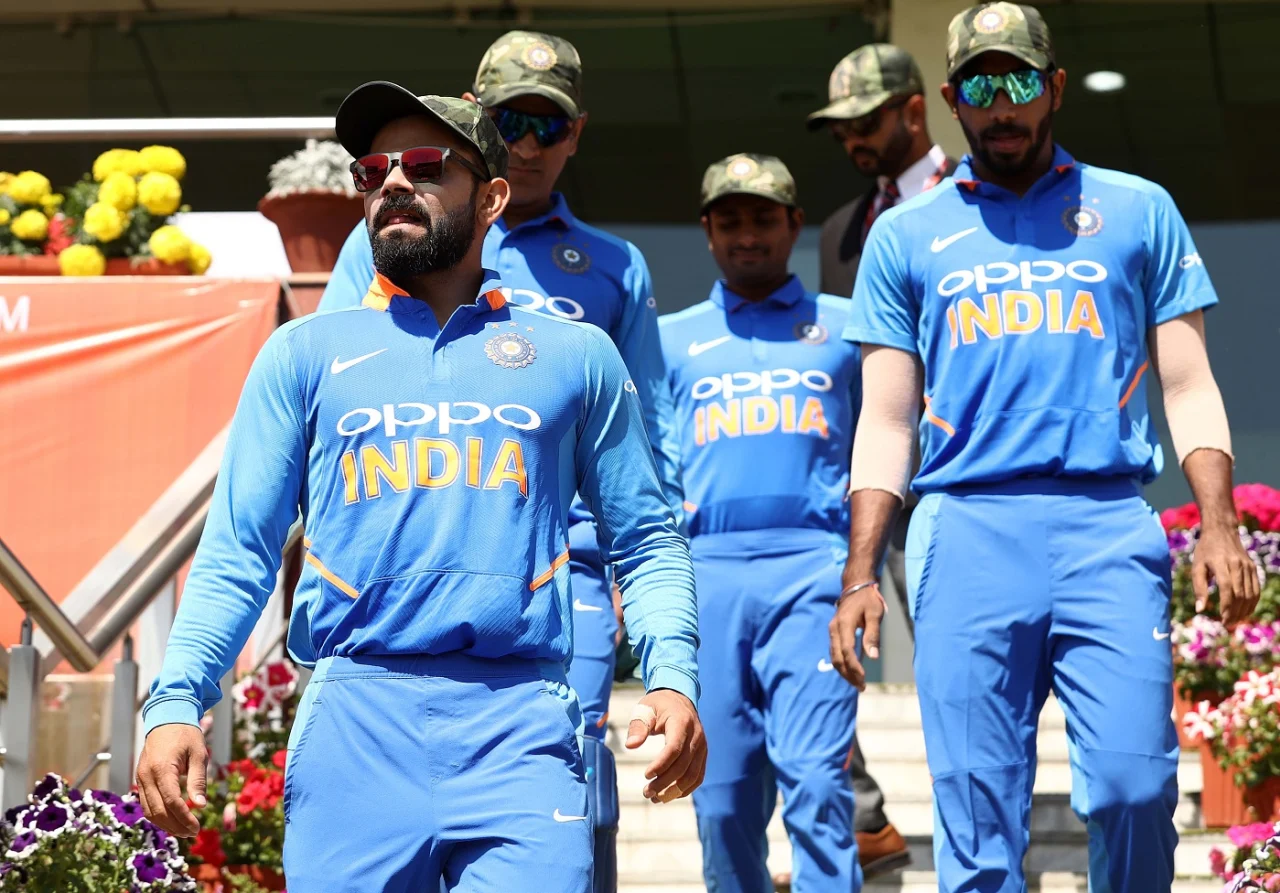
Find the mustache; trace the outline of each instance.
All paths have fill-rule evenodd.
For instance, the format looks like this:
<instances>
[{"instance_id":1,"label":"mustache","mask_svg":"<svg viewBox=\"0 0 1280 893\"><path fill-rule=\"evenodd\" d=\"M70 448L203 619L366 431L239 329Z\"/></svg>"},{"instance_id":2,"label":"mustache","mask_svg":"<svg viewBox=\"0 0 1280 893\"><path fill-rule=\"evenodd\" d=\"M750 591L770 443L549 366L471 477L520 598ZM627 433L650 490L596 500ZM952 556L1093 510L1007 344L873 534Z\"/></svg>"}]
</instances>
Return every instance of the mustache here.
<instances>
[{"instance_id":1,"label":"mustache","mask_svg":"<svg viewBox=\"0 0 1280 893\"><path fill-rule=\"evenodd\" d=\"M1027 138L1031 138L1031 132L1029 128L1010 123L1008 124L996 124L989 127L982 131L981 136L982 140L989 140L1009 136L1015 136Z\"/></svg>"},{"instance_id":2,"label":"mustache","mask_svg":"<svg viewBox=\"0 0 1280 893\"><path fill-rule=\"evenodd\" d=\"M419 222L429 225L430 221L430 215L415 196L406 194L397 194L386 197L373 222L375 229L381 229L390 216L407 214L416 218Z\"/></svg>"}]
</instances>

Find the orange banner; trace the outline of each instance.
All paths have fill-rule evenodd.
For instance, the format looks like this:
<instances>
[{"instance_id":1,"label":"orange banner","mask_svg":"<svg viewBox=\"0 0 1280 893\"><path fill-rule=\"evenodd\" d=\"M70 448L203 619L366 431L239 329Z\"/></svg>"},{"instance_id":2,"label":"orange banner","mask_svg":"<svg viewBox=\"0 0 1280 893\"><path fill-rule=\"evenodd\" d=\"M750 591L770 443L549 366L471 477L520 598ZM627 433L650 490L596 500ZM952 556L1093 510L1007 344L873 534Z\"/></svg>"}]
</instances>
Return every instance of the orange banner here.
<instances>
[{"instance_id":1,"label":"orange banner","mask_svg":"<svg viewBox=\"0 0 1280 893\"><path fill-rule=\"evenodd\" d=\"M107 277L92 279L0 277L0 537L51 596L60 601L132 526L231 418L243 381L256 354L276 325L280 283L274 280L212 280L183 277ZM0 592L0 646L17 642L22 614L15 602Z\"/></svg>"}]
</instances>

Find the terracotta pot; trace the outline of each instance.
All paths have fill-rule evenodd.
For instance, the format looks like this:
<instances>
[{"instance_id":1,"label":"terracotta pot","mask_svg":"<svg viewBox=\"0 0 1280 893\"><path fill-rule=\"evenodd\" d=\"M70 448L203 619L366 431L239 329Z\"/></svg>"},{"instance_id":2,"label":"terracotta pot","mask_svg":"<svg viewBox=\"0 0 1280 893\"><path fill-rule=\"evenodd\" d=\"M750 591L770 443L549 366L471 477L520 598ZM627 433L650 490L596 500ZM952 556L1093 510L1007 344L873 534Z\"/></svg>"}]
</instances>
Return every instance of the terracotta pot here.
<instances>
[{"instance_id":1,"label":"terracotta pot","mask_svg":"<svg viewBox=\"0 0 1280 893\"><path fill-rule=\"evenodd\" d=\"M278 227L292 272L331 272L344 242L353 228L363 217L363 196L338 192L316 190L266 196L258 203L258 210Z\"/></svg>"},{"instance_id":2,"label":"terracotta pot","mask_svg":"<svg viewBox=\"0 0 1280 893\"><path fill-rule=\"evenodd\" d=\"M285 891L285 879L282 874L268 867L259 865L226 865L223 870L224 875L247 875L258 885L269 891Z\"/></svg>"},{"instance_id":3,"label":"terracotta pot","mask_svg":"<svg viewBox=\"0 0 1280 893\"><path fill-rule=\"evenodd\" d=\"M56 255L0 255L0 275L9 276L57 276L61 274Z\"/></svg>"},{"instance_id":4,"label":"terracotta pot","mask_svg":"<svg viewBox=\"0 0 1280 893\"><path fill-rule=\"evenodd\" d=\"M1250 811L1245 801L1245 791L1236 785L1232 777L1233 771L1223 770L1214 757L1207 744L1200 744L1200 755L1203 780L1201 796L1202 821L1206 828L1226 828L1251 822Z\"/></svg>"},{"instance_id":5,"label":"terracotta pot","mask_svg":"<svg viewBox=\"0 0 1280 893\"><path fill-rule=\"evenodd\" d=\"M181 276L190 275L190 269L186 263L174 264L164 263L152 257L135 263L131 258L108 258L106 264L105 275L150 275Z\"/></svg>"},{"instance_id":6,"label":"terracotta pot","mask_svg":"<svg viewBox=\"0 0 1280 893\"><path fill-rule=\"evenodd\" d=\"M1216 695L1211 695L1200 692L1193 692L1190 696L1184 695L1175 682L1173 697L1173 717L1180 747L1184 750L1197 750L1200 746L1200 742L1190 740L1183 729L1182 722L1183 716L1189 712L1194 712L1196 705L1203 700L1208 700L1217 705L1221 699Z\"/></svg>"},{"instance_id":7,"label":"terracotta pot","mask_svg":"<svg viewBox=\"0 0 1280 893\"><path fill-rule=\"evenodd\" d=\"M206 863L202 863L188 866L188 873L197 883L202 893L220 893L222 886L222 872L220 868Z\"/></svg>"},{"instance_id":8,"label":"terracotta pot","mask_svg":"<svg viewBox=\"0 0 1280 893\"><path fill-rule=\"evenodd\" d=\"M1280 777L1269 777L1258 785L1244 789L1244 801L1253 814L1251 821L1271 823L1280 821Z\"/></svg>"}]
</instances>

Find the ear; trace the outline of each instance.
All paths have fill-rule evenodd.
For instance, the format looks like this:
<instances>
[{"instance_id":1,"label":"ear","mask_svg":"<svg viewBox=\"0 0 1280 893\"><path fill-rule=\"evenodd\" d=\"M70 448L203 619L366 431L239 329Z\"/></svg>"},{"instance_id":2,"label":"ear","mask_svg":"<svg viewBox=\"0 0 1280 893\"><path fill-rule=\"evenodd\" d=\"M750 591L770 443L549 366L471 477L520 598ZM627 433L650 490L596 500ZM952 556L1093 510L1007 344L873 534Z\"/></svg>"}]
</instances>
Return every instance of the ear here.
<instances>
[{"instance_id":1,"label":"ear","mask_svg":"<svg viewBox=\"0 0 1280 893\"><path fill-rule=\"evenodd\" d=\"M1052 106L1054 113L1060 110L1067 77L1065 69L1057 69L1054 73L1050 81L1053 91Z\"/></svg>"},{"instance_id":2,"label":"ear","mask_svg":"<svg viewBox=\"0 0 1280 893\"><path fill-rule=\"evenodd\" d=\"M956 88L948 81L943 83L940 88L940 92L944 101L950 109L953 117L958 119L957 100Z\"/></svg>"},{"instance_id":3,"label":"ear","mask_svg":"<svg viewBox=\"0 0 1280 893\"><path fill-rule=\"evenodd\" d=\"M470 91L462 92L461 98L467 101L474 103L478 105L480 104L478 97Z\"/></svg>"},{"instance_id":4,"label":"ear","mask_svg":"<svg viewBox=\"0 0 1280 893\"><path fill-rule=\"evenodd\" d=\"M493 178L485 186L483 197L477 204L477 215L478 221L486 229L501 218L510 200L510 185L508 181L502 178Z\"/></svg>"},{"instance_id":5,"label":"ear","mask_svg":"<svg viewBox=\"0 0 1280 893\"><path fill-rule=\"evenodd\" d=\"M803 227L805 220L805 214L803 208L797 206L789 210L788 218L790 226L798 233Z\"/></svg>"},{"instance_id":6,"label":"ear","mask_svg":"<svg viewBox=\"0 0 1280 893\"><path fill-rule=\"evenodd\" d=\"M571 156L576 154L580 137L586 125L589 113L583 112L579 117L572 125L572 132L568 139L568 154Z\"/></svg>"},{"instance_id":7,"label":"ear","mask_svg":"<svg viewBox=\"0 0 1280 893\"><path fill-rule=\"evenodd\" d=\"M709 216L710 215L704 214L700 216L700 222L706 236L708 251L713 251L713 248L711 238L711 224Z\"/></svg>"},{"instance_id":8,"label":"ear","mask_svg":"<svg viewBox=\"0 0 1280 893\"><path fill-rule=\"evenodd\" d=\"M909 130L914 133L925 127L926 119L925 99L922 93L910 97L904 105L904 117Z\"/></svg>"}]
</instances>

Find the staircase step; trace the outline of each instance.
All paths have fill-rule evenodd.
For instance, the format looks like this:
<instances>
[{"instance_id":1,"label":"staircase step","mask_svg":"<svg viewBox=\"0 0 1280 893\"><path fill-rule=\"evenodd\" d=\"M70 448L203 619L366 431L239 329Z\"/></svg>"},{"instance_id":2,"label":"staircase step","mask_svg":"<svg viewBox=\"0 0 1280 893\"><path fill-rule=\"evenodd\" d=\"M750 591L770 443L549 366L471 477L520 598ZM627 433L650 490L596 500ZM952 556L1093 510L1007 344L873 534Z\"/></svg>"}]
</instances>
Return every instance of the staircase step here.
<instances>
[{"instance_id":1,"label":"staircase step","mask_svg":"<svg viewBox=\"0 0 1280 893\"><path fill-rule=\"evenodd\" d=\"M935 872L908 870L878 877L865 882L863 889L869 893L935 893L939 889ZM1028 890L1049 893L1088 893L1087 877L1072 873L1046 873L1027 876ZM700 882L694 883L658 884L649 882L621 883L617 893L706 893L706 887ZM1223 881L1214 879L1190 878L1177 878L1173 884L1172 893L1221 893Z\"/></svg>"}]
</instances>

